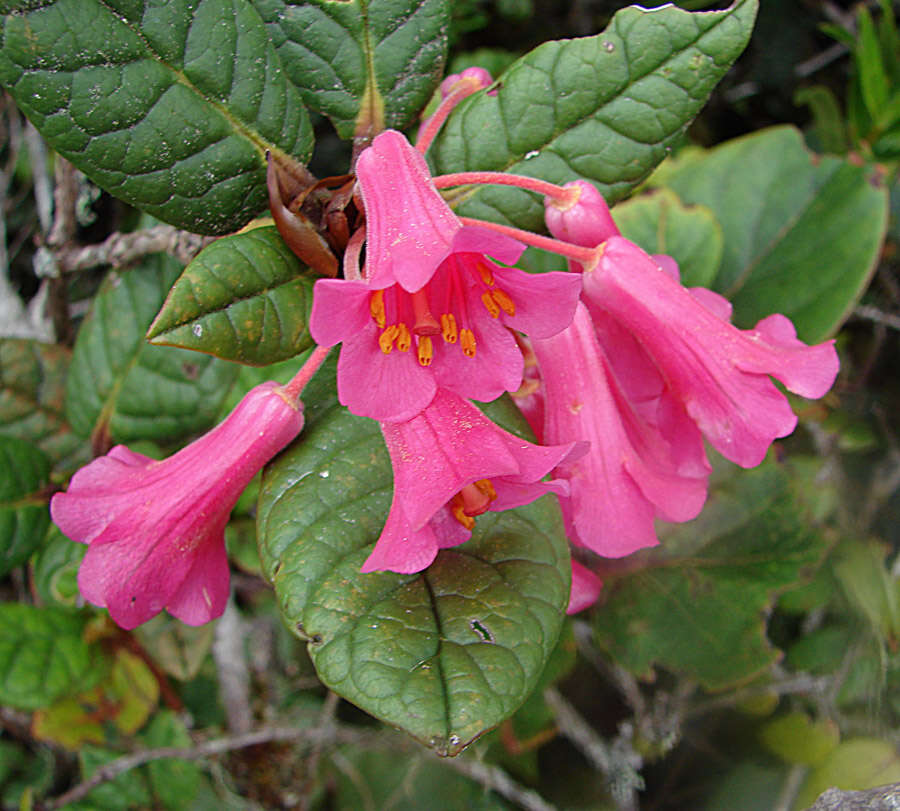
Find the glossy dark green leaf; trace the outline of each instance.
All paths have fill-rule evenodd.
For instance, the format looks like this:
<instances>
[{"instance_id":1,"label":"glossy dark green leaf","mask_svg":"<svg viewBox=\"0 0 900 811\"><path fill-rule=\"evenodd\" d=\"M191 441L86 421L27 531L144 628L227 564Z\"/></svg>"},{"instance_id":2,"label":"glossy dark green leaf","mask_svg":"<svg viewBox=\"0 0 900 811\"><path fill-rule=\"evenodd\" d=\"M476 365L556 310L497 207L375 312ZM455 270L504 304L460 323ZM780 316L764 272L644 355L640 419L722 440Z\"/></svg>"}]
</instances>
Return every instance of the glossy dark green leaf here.
<instances>
[{"instance_id":1,"label":"glossy dark green leaf","mask_svg":"<svg viewBox=\"0 0 900 811\"><path fill-rule=\"evenodd\" d=\"M202 233L225 233L240 227L266 206L266 150L284 164L307 161L312 151L312 131L298 91L288 81L261 19L248 0L175 0L163 4L136 0L60 0L38 3L22 1L5 3L0 35L0 80L51 145L109 192L163 220Z\"/></svg>"},{"instance_id":2,"label":"glossy dark green leaf","mask_svg":"<svg viewBox=\"0 0 900 811\"><path fill-rule=\"evenodd\" d=\"M180 266L168 257L158 255L149 258L141 266L120 274L115 272L108 276L78 334L67 383L66 412L73 429L80 434L99 440L106 437L113 442L126 442L138 439L173 440L210 428L237 373L237 366L196 352L147 344L143 336L180 271ZM98 441L101 447L109 443Z\"/></svg>"},{"instance_id":3,"label":"glossy dark green leaf","mask_svg":"<svg viewBox=\"0 0 900 811\"><path fill-rule=\"evenodd\" d=\"M442 753L452 754L514 712L532 690L558 638L568 598L569 568L567 546L556 501L547 496L523 508L480 516L470 542L441 552L432 567L416 575L358 572L381 531L391 499L391 468L377 423L351 414L336 404L331 373L318 374L307 393L307 425L299 440L265 471L258 514L260 552L265 575L273 582L284 619L307 644L320 678L329 687L368 712L403 729ZM522 420L507 403L490 410L493 419Z\"/></svg>"},{"instance_id":4,"label":"glossy dark green leaf","mask_svg":"<svg viewBox=\"0 0 900 811\"><path fill-rule=\"evenodd\" d=\"M594 620L595 637L617 662L643 678L652 678L656 665L690 676L709 689L720 689L755 678L781 656L767 639L764 615L771 608L775 594L807 576L822 557L825 544L792 492L788 474L772 462L754 470L738 472L719 488L698 519L675 530L660 548L631 558L630 573L606 579Z\"/></svg>"},{"instance_id":5,"label":"glossy dark green leaf","mask_svg":"<svg viewBox=\"0 0 900 811\"><path fill-rule=\"evenodd\" d=\"M65 610L51 607L39 608L31 605L7 603L0 605L0 703L26 710L49 706L56 699L64 694L81 692L92 686L100 672L98 665L99 649L90 647L83 639L84 619Z\"/></svg>"},{"instance_id":6,"label":"glossy dark green leaf","mask_svg":"<svg viewBox=\"0 0 900 811\"><path fill-rule=\"evenodd\" d=\"M204 249L186 268L173 287L147 335L153 344L178 346L246 364L265 365L292 357L312 345L307 326L312 300L312 287L317 276L308 271L280 237L275 227L263 227L217 240Z\"/></svg>"},{"instance_id":7,"label":"glossy dark green leaf","mask_svg":"<svg viewBox=\"0 0 900 811\"><path fill-rule=\"evenodd\" d=\"M49 483L50 461L38 448L23 440L0 436L0 575L6 574L12 568L26 561L44 538L50 521L46 490Z\"/></svg>"},{"instance_id":8,"label":"glossy dark green leaf","mask_svg":"<svg viewBox=\"0 0 900 811\"><path fill-rule=\"evenodd\" d=\"M73 433L66 420L64 411L65 383L71 352L65 347L29 340L8 338L0 340L0 435L13 436L33 443L46 453L53 463L64 469L72 469L87 460L85 442Z\"/></svg>"},{"instance_id":9,"label":"glossy dark green leaf","mask_svg":"<svg viewBox=\"0 0 900 811\"><path fill-rule=\"evenodd\" d=\"M682 283L687 286L709 286L718 272L723 252L722 230L711 210L704 206L686 206L668 189L658 193L636 197L615 207L612 216L623 235L651 254L667 254L678 262Z\"/></svg>"},{"instance_id":10,"label":"glossy dark green leaf","mask_svg":"<svg viewBox=\"0 0 900 811\"><path fill-rule=\"evenodd\" d=\"M593 37L546 42L513 64L502 76L493 94L482 92L467 99L453 112L431 154L439 173L479 170L508 171L562 183L581 177L595 182L610 204L628 194L664 157L708 98L712 90L747 44L756 14L756 0L742 0L724 11L690 13L671 5L649 11L634 5L618 11L605 32ZM459 213L533 229L543 228L543 203L537 196L509 187L459 188L451 197Z\"/></svg>"},{"instance_id":11,"label":"glossy dark green leaf","mask_svg":"<svg viewBox=\"0 0 900 811\"><path fill-rule=\"evenodd\" d=\"M385 128L405 128L426 104L441 77L447 50L448 2L442 0L252 0L263 18L287 73L310 108L327 115L343 138L376 133Z\"/></svg>"},{"instance_id":12,"label":"glossy dark green leaf","mask_svg":"<svg viewBox=\"0 0 900 811\"><path fill-rule=\"evenodd\" d=\"M803 340L815 343L830 334L847 315L866 286L876 264L887 225L888 194L872 170L835 157L813 155L806 149L800 131L790 127L775 127L727 143L665 176L665 181L685 203L706 205L714 212L724 231L724 251L721 268L712 287L732 300L735 324L747 328L774 311L790 316Z\"/></svg>"}]
</instances>

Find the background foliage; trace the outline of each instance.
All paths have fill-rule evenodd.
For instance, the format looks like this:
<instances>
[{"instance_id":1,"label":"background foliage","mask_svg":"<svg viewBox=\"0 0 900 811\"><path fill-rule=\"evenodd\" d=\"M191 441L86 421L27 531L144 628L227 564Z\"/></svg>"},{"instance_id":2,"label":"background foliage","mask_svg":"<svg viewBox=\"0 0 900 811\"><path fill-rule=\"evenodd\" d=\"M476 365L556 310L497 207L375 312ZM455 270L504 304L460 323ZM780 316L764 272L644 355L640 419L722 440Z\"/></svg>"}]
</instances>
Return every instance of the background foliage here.
<instances>
[{"instance_id":1,"label":"background foliage","mask_svg":"<svg viewBox=\"0 0 900 811\"><path fill-rule=\"evenodd\" d=\"M890 0L844 9L829 2L714 5L692 0L649 13L599 0L562 4L541 0L208 0L169 2L0 2L2 252L0 290L0 804L4 808L499 808L802 809L830 785L859 789L900 780L900 567L898 555L898 245L900 241L900 40ZM604 594L592 610L564 621L569 557L557 510L550 499L479 522L476 537L417 576L357 573L390 502L390 472L376 426L336 406L332 365L320 371L306 395L308 428L243 494L226 532L235 590L225 616L209 626L191 629L163 616L128 634L79 599L74 579L83 551L50 524L46 502L76 468L118 442L161 457L215 424L253 384L292 376L311 341L306 327L315 273L295 257L268 222L250 221L265 210L266 155L293 182L344 174L355 151L385 126L412 131L441 77L475 63L503 76L498 95L476 94L455 110L429 156L436 170L505 169L559 182L587 176L607 194L622 232L648 251L674 255L688 284L708 286L731 298L739 327L777 310L791 316L806 342L837 335L843 372L822 403L794 402L802 425L754 472L716 464L711 500L698 520L662 531L662 546L603 566ZM520 190L461 188L448 196L460 213L539 229L540 203ZM330 193L311 194L299 211L309 222L323 222ZM507 402L487 412L510 430L526 431ZM528 250L523 266L547 271L555 260Z\"/></svg>"}]
</instances>

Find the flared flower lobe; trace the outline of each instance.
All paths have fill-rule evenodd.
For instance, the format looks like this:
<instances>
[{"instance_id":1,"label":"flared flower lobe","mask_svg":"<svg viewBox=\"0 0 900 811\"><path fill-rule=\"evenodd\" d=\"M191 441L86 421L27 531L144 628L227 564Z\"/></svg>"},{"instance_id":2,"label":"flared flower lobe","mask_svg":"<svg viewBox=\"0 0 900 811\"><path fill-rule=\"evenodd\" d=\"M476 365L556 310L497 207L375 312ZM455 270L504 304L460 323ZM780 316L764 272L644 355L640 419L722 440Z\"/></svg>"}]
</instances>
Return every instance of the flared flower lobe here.
<instances>
[{"instance_id":1,"label":"flared flower lobe","mask_svg":"<svg viewBox=\"0 0 900 811\"><path fill-rule=\"evenodd\" d=\"M439 549L458 545L469 539L476 516L488 510L497 511L527 504L548 492L565 492L565 486L540 480L570 456L583 451L572 442L554 446L539 446L515 436L498 427L469 402L440 388L431 404L412 420L381 425L392 463L394 474L394 495L386 526L361 571L388 570L405 573L421 571L432 563Z\"/></svg>"},{"instance_id":2,"label":"flared flower lobe","mask_svg":"<svg viewBox=\"0 0 900 811\"><path fill-rule=\"evenodd\" d=\"M167 459L158 462L119 445L74 474L66 492L56 494L50 502L53 521L72 540L89 545L78 575L79 590L87 601L108 609L113 620L127 630L145 622L165 608L188 625L200 625L222 614L229 591L229 571L224 542L224 529L236 500L259 469L299 433L303 425L303 410L270 381L252 389L220 425Z\"/></svg>"},{"instance_id":3,"label":"flared flower lobe","mask_svg":"<svg viewBox=\"0 0 900 811\"><path fill-rule=\"evenodd\" d=\"M711 291L687 290L640 249L622 237L609 238L597 269L584 274L584 298L596 320L611 318L638 342L658 371L665 388L677 400L715 448L727 458L746 468L760 464L773 440L791 434L797 421L786 398L768 377L776 377L792 392L808 398L819 398L831 388L840 366L832 340L810 347L798 340L793 326L787 317L777 314L761 320L753 330L739 330L726 319L731 307Z\"/></svg>"}]
</instances>

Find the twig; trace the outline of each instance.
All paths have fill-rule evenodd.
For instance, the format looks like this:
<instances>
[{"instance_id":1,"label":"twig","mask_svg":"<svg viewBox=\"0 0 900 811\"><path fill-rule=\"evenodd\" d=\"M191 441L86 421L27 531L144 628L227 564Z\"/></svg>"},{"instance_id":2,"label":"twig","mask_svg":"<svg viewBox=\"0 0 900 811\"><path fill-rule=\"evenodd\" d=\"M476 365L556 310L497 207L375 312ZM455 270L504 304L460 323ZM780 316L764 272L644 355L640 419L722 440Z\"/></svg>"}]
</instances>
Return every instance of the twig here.
<instances>
[{"instance_id":1,"label":"twig","mask_svg":"<svg viewBox=\"0 0 900 811\"><path fill-rule=\"evenodd\" d=\"M893 329L900 330L900 316L890 313L885 312L874 306L861 304L856 306L853 311L854 315L889 327Z\"/></svg>"},{"instance_id":2,"label":"twig","mask_svg":"<svg viewBox=\"0 0 900 811\"><path fill-rule=\"evenodd\" d=\"M796 764L789 771L773 807L773 811L789 811L793 808L796 797L809 771L809 767L802 764Z\"/></svg>"},{"instance_id":3,"label":"twig","mask_svg":"<svg viewBox=\"0 0 900 811\"><path fill-rule=\"evenodd\" d=\"M440 761L445 765L463 775L477 782L527 811L556 811L555 807L549 804L535 792L520 785L510 778L508 774L498 767L486 764L480 761L467 758L451 758Z\"/></svg>"},{"instance_id":4,"label":"twig","mask_svg":"<svg viewBox=\"0 0 900 811\"><path fill-rule=\"evenodd\" d=\"M301 787L301 811L306 811L309 807L309 802L313 792L309 790L312 786L324 746L324 739L313 744L305 765L305 779ZM333 726L335 722L335 716L340 699L339 694L329 690L325 698L319 717L316 728L324 731Z\"/></svg>"},{"instance_id":5,"label":"twig","mask_svg":"<svg viewBox=\"0 0 900 811\"><path fill-rule=\"evenodd\" d=\"M637 770L641 763L641 757L634 751L630 741L632 728L627 725L620 726L620 735L612 745L607 744L575 709L556 689L551 687L544 691L544 698L554 715L560 733L571 741L597 770L603 773L616 806L621 811L631 811L638 808L637 791L645 786L643 779Z\"/></svg>"},{"instance_id":6,"label":"twig","mask_svg":"<svg viewBox=\"0 0 900 811\"><path fill-rule=\"evenodd\" d=\"M689 719L717 710L734 707L738 704L752 698L774 694L778 696L795 695L809 696L824 695L832 683L832 678L828 676L812 676L808 674L802 673L791 678L787 678L782 681L774 681L757 687L740 689L728 694L723 694L695 704L686 714Z\"/></svg>"},{"instance_id":7,"label":"twig","mask_svg":"<svg viewBox=\"0 0 900 811\"><path fill-rule=\"evenodd\" d=\"M160 759L196 760L223 754L239 749L272 742L295 742L309 747L322 739L329 742L362 745L376 737L371 732L355 730L347 726L333 726L327 729L282 728L278 727L265 728L241 735L224 737L197 744L191 747L163 747L140 751L120 757L102 766L87 779L63 794L45 803L41 808L51 811L82 799L97 786L109 781L130 770Z\"/></svg>"},{"instance_id":8,"label":"twig","mask_svg":"<svg viewBox=\"0 0 900 811\"><path fill-rule=\"evenodd\" d=\"M148 254L164 252L169 254L186 264L212 239L166 225L160 225L130 233L114 233L102 243L80 247L63 246L51 252L55 272L66 273L106 265L118 268L132 263Z\"/></svg>"}]
</instances>

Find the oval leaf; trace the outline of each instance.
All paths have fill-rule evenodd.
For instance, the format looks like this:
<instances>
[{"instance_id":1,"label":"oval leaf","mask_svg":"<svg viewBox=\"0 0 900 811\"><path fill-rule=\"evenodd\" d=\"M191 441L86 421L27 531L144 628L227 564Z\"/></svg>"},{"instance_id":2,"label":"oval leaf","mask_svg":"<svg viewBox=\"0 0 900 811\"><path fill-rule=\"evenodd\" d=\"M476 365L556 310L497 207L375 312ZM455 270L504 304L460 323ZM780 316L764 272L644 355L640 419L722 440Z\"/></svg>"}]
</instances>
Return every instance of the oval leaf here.
<instances>
[{"instance_id":1,"label":"oval leaf","mask_svg":"<svg viewBox=\"0 0 900 811\"><path fill-rule=\"evenodd\" d=\"M27 442L9 437L0 437L0 575L4 575L11 569L26 561L45 536L50 522L46 493L42 493L49 483L50 461L40 450Z\"/></svg>"},{"instance_id":2,"label":"oval leaf","mask_svg":"<svg viewBox=\"0 0 900 811\"><path fill-rule=\"evenodd\" d=\"M687 204L704 204L714 211L723 229L725 241L721 269L712 287L733 300L735 324L746 328L775 311L792 319L802 340L818 343L840 325L864 290L877 262L887 225L888 194L869 168L856 166L841 158L815 155L806 149L801 132L791 127L776 127L731 141L667 174L664 182Z\"/></svg>"},{"instance_id":3,"label":"oval leaf","mask_svg":"<svg viewBox=\"0 0 900 811\"><path fill-rule=\"evenodd\" d=\"M407 126L427 103L441 76L447 51L448 4L442 0L288 0L254 0L289 75L309 107L328 116L342 138L351 138L355 135L372 135L385 128L401 129Z\"/></svg>"},{"instance_id":4,"label":"oval leaf","mask_svg":"<svg viewBox=\"0 0 900 811\"><path fill-rule=\"evenodd\" d=\"M56 0L33 10L34 2L8 3L0 40L0 80L51 145L107 191L167 222L201 233L225 233L239 228L267 205L265 151L287 165L308 160L312 146L311 125L298 93L288 81L261 19L248 0L177 0L161 3L85 0Z\"/></svg>"},{"instance_id":5,"label":"oval leaf","mask_svg":"<svg viewBox=\"0 0 900 811\"><path fill-rule=\"evenodd\" d=\"M333 690L380 719L401 728L443 754L455 754L475 738L511 715L531 692L558 639L567 602L570 576L567 545L557 504L549 495L524 508L479 516L473 538L461 546L441 551L432 567L415 575L358 572L383 527L391 499L391 466L376 421L354 416L335 403L333 376L318 374L308 395L307 424L300 441L266 469L259 504L259 543L264 572L274 585L285 620L307 642L320 679Z\"/></svg>"},{"instance_id":6,"label":"oval leaf","mask_svg":"<svg viewBox=\"0 0 900 811\"><path fill-rule=\"evenodd\" d=\"M145 342L144 334L180 270L180 266L168 257L158 255L149 258L139 267L120 274L113 272L108 276L78 334L67 383L66 410L73 429L83 436L93 436L96 447L139 439L173 440L207 429L217 417L220 405L237 373L238 367L217 359L180 349L153 346Z\"/></svg>"},{"instance_id":7,"label":"oval leaf","mask_svg":"<svg viewBox=\"0 0 900 811\"><path fill-rule=\"evenodd\" d=\"M189 264L173 287L148 333L151 343L183 347L246 364L265 365L292 357L310 346L312 342L307 328L312 299L312 287L316 278L287 246L274 227L263 227L218 240L208 246Z\"/></svg>"},{"instance_id":8,"label":"oval leaf","mask_svg":"<svg viewBox=\"0 0 900 811\"><path fill-rule=\"evenodd\" d=\"M600 607L594 614L595 637L617 662L643 678L652 678L655 664L692 677L709 690L719 690L753 679L781 657L766 637L765 618L777 593L799 582L820 560L826 546L790 487L790 479L784 470L771 463L754 470L736 472L709 501L699 519L671 532L663 546L631 558L633 571L621 576L606 576Z\"/></svg>"},{"instance_id":9,"label":"oval leaf","mask_svg":"<svg viewBox=\"0 0 900 811\"><path fill-rule=\"evenodd\" d=\"M625 237L638 245L648 253L669 255L678 262L682 283L686 286L709 286L718 272L723 252L722 230L712 211L704 206L685 206L671 190L662 190L655 194L639 196L616 206L612 213L615 222Z\"/></svg>"},{"instance_id":10,"label":"oval leaf","mask_svg":"<svg viewBox=\"0 0 900 811\"><path fill-rule=\"evenodd\" d=\"M586 38L546 42L519 60L504 73L492 95L484 92L471 96L454 111L431 153L439 173L483 170L506 171L563 183L581 177L595 182L610 204L622 198L659 163L702 107L714 87L747 44L755 19L757 0L742 0L725 11L690 13L671 5L649 11L633 6L618 11L604 33ZM489 187L459 188L450 197L460 214L506 223L533 230L543 230L543 204L538 197L516 188Z\"/></svg>"},{"instance_id":11,"label":"oval leaf","mask_svg":"<svg viewBox=\"0 0 900 811\"><path fill-rule=\"evenodd\" d=\"M0 434L17 437L37 445L56 464L65 469L72 469L87 460L83 441L73 433L66 420L64 410L65 380L72 352L65 347L30 340L9 338L0 340Z\"/></svg>"},{"instance_id":12,"label":"oval leaf","mask_svg":"<svg viewBox=\"0 0 900 811\"><path fill-rule=\"evenodd\" d=\"M68 692L81 692L92 685L100 671L96 658L97 648L92 649L83 639L84 619L65 610L47 607L42 608L21 604L0 604L0 703L26 710L32 710L50 705L55 699Z\"/></svg>"}]
</instances>

